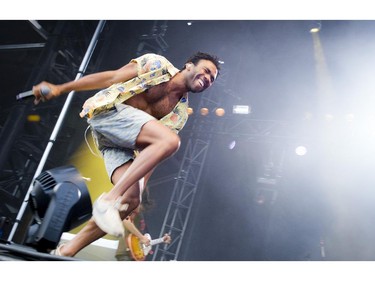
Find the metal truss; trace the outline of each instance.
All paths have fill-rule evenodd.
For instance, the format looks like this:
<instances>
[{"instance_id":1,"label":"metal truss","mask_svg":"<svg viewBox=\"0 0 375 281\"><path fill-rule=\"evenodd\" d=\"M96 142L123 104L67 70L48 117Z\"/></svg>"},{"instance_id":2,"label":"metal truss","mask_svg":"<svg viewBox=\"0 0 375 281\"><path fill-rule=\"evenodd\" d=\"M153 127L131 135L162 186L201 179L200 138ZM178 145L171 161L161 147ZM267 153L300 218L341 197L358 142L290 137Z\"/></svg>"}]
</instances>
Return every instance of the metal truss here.
<instances>
[{"instance_id":1,"label":"metal truss","mask_svg":"<svg viewBox=\"0 0 375 281\"><path fill-rule=\"evenodd\" d=\"M173 238L172 244L157 245L153 258L153 260L177 260L190 214L199 182L209 146L209 141L205 141L198 139L189 139L176 181L164 221L161 233L169 233Z\"/></svg>"},{"instance_id":2,"label":"metal truss","mask_svg":"<svg viewBox=\"0 0 375 281\"><path fill-rule=\"evenodd\" d=\"M7 239L13 224L17 222L16 216L24 199L47 143L52 130L55 124L61 108L59 104L62 100L55 100L34 108L30 100L21 100L7 113L5 122L0 131L0 138L4 144L0 153L0 196L2 204L0 204L0 218L3 222L1 229L1 239ZM93 32L95 26L93 22L83 21L78 26L70 26L71 22L57 22L50 34L36 21L30 21L30 25L37 31L43 41L39 61L35 66L25 87L25 91L31 89L34 84L42 80L53 81L57 83L73 78L77 70L82 57L90 39L89 34ZM65 128L64 135L59 138L59 142L66 142L66 147L70 145L69 139L74 128ZM54 160L50 158L47 164L54 167ZM14 50L28 46L24 44L20 46L13 46ZM20 236L19 240L24 239Z\"/></svg>"},{"instance_id":3,"label":"metal truss","mask_svg":"<svg viewBox=\"0 0 375 281\"><path fill-rule=\"evenodd\" d=\"M200 182L201 176L210 146L212 136L217 124L218 118L207 118L204 116L199 116L193 119L192 129L187 131L190 133L178 174L174 186L170 201L166 213L160 234L168 233L173 237L173 241L169 244L156 245L152 259L155 261L178 260L181 248L184 241L184 237L191 213L194 201ZM213 94L212 91L208 91L201 99L199 107L216 108L219 104L216 100L212 98Z\"/></svg>"},{"instance_id":4,"label":"metal truss","mask_svg":"<svg viewBox=\"0 0 375 281\"><path fill-rule=\"evenodd\" d=\"M163 54L169 47L169 46L165 40L164 37L168 27L167 23L168 21L167 20L161 21L161 23L157 20L155 20L148 34L145 34L140 37L140 42L137 49L137 56L141 56L143 54L150 52L150 53Z\"/></svg>"}]
</instances>

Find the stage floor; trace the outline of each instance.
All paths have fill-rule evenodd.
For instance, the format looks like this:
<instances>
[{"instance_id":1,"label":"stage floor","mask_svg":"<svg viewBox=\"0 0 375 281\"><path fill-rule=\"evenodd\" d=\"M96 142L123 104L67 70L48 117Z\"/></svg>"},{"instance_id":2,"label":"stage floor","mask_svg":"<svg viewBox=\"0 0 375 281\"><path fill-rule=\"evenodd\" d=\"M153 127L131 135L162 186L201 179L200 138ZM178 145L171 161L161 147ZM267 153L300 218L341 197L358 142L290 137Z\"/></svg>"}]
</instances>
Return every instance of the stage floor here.
<instances>
[{"instance_id":1,"label":"stage floor","mask_svg":"<svg viewBox=\"0 0 375 281\"><path fill-rule=\"evenodd\" d=\"M57 256L47 253L42 253L33 248L28 246L15 244L8 242L0 243L0 261L116 261L115 256L118 244L118 240L113 240L105 239L101 238L91 244L80 251L74 258ZM74 234L68 233L62 233L60 244L61 243L71 240L74 236Z\"/></svg>"}]
</instances>

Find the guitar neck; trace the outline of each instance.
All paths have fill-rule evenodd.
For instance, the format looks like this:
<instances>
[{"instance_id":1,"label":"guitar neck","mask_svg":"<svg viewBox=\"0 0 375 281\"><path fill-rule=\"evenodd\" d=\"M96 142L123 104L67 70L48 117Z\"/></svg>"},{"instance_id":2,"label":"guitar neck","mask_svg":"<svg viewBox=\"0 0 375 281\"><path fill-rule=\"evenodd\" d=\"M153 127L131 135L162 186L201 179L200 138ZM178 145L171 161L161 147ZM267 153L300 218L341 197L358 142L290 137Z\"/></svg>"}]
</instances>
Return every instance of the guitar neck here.
<instances>
[{"instance_id":1,"label":"guitar neck","mask_svg":"<svg viewBox=\"0 0 375 281\"><path fill-rule=\"evenodd\" d=\"M159 244L164 242L164 241L163 237L160 238L151 240L150 243L151 246Z\"/></svg>"}]
</instances>

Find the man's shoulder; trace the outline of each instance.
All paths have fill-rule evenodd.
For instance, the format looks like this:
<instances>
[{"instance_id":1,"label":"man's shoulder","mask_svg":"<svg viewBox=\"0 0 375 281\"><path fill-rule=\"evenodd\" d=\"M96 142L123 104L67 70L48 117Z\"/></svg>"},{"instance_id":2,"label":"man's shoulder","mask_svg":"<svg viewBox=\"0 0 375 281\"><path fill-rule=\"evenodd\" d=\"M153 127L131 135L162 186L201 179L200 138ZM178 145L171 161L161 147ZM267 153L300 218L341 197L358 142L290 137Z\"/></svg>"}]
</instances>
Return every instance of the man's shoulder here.
<instances>
[{"instance_id":1,"label":"man's shoulder","mask_svg":"<svg viewBox=\"0 0 375 281\"><path fill-rule=\"evenodd\" d=\"M133 60L137 62L142 70L144 70L141 72L147 72L152 71L165 67L167 68L169 72L173 73L173 75L178 72L178 69L174 67L172 63L165 57L161 55L153 53L146 53Z\"/></svg>"},{"instance_id":2,"label":"man's shoulder","mask_svg":"<svg viewBox=\"0 0 375 281\"><path fill-rule=\"evenodd\" d=\"M135 59L138 61L144 62L145 63L151 61L159 61L163 63L170 63L168 59L165 57L161 55L153 53L147 53L142 55Z\"/></svg>"}]
</instances>

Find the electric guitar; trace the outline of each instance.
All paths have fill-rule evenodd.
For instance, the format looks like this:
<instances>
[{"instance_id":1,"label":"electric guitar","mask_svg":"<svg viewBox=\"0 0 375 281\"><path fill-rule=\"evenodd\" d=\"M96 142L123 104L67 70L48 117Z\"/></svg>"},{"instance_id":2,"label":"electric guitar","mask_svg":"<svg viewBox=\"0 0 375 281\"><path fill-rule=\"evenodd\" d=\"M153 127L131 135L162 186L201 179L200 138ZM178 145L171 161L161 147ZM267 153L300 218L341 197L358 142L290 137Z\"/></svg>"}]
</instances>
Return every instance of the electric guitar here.
<instances>
[{"instance_id":1,"label":"electric guitar","mask_svg":"<svg viewBox=\"0 0 375 281\"><path fill-rule=\"evenodd\" d=\"M127 240L126 240L132 256L136 261L142 261L146 259L146 257L150 252L152 248L152 246L162 243L170 243L171 239L170 235L166 235L160 238L152 240L150 234L147 233L143 236L146 236L150 241L150 245L146 246L145 244L141 243L139 238L133 234L132 233L128 235Z\"/></svg>"}]
</instances>

